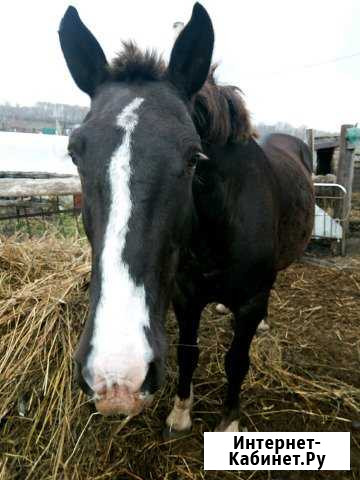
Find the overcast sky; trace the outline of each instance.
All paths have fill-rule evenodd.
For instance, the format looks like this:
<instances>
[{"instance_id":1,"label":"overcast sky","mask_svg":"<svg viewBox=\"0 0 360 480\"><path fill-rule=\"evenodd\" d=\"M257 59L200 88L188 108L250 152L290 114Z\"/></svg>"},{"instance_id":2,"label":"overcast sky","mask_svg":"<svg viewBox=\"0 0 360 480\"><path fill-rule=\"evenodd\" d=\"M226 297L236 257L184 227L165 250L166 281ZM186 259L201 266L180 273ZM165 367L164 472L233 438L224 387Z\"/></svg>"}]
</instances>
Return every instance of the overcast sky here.
<instances>
[{"instance_id":1,"label":"overcast sky","mask_svg":"<svg viewBox=\"0 0 360 480\"><path fill-rule=\"evenodd\" d=\"M320 129L339 130L340 124L360 122L360 0L203 0L202 4L206 7L213 21L215 32L215 49L214 60L222 62L218 71L218 80L239 86L246 93L246 101L255 121L269 123L285 121L297 126L304 125ZM31 104L37 101L46 101L85 105L89 104L87 96L79 91L69 75L59 47L57 32L59 21L70 2L61 0L2 1L0 15L0 52L1 56L0 101L8 100L12 103ZM144 0L73 0L72 4L77 8L82 19L98 39L109 60L119 48L121 39L135 39L141 47L155 47L168 57L173 38L172 24L176 21L188 21L194 1ZM333 61L348 56L352 58Z\"/></svg>"}]
</instances>

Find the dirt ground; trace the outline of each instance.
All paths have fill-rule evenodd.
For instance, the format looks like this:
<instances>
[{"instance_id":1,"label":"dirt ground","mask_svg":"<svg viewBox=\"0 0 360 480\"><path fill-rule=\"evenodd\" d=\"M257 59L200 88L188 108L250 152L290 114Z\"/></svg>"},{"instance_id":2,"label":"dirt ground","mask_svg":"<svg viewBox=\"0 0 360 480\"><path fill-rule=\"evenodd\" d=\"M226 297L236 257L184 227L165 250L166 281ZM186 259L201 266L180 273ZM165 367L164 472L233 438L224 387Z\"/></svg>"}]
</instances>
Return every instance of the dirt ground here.
<instances>
[{"instance_id":1,"label":"dirt ground","mask_svg":"<svg viewBox=\"0 0 360 480\"><path fill-rule=\"evenodd\" d=\"M212 431L220 419L221 403L225 389L223 357L231 339L230 316L219 316L211 304L204 310L200 334L201 356L194 380L195 400L193 416L194 428L187 438L165 442L161 435L167 413L171 408L176 379L175 353L177 340L175 319L170 312L167 324L170 345L166 382L150 410L126 424L119 418L104 418L93 414L93 409L73 383L72 355L87 312L86 287L89 275L89 257L82 243L45 237L37 240L20 243L1 237L0 264L0 474L1 480L92 479L183 480L187 479L306 480L331 480L360 479L360 321L360 268L357 259L346 264L330 259L309 256L279 275L271 300L269 314L270 331L255 338L251 349L252 365L241 396L242 414L241 425L252 431L351 431L351 472L204 472L203 467L203 431Z\"/></svg>"}]
</instances>

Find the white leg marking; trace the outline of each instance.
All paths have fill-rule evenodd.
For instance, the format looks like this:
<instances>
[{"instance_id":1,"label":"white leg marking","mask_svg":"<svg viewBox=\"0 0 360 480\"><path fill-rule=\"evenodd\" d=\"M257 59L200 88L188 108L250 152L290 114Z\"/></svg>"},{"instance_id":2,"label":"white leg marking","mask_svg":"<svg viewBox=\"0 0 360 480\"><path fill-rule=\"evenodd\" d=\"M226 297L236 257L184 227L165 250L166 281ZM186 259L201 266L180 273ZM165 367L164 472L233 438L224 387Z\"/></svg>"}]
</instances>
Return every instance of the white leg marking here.
<instances>
[{"instance_id":1,"label":"white leg marking","mask_svg":"<svg viewBox=\"0 0 360 480\"><path fill-rule=\"evenodd\" d=\"M166 423L170 430L179 431L183 431L190 430L192 425L191 414L191 410L193 403L193 386L191 385L190 397L188 399L182 400L176 395L175 397L174 406L171 412L166 419Z\"/></svg>"},{"instance_id":2,"label":"white leg marking","mask_svg":"<svg viewBox=\"0 0 360 480\"><path fill-rule=\"evenodd\" d=\"M93 333L91 343L93 348L88 361L88 367L94 383L99 378L105 381L107 389L116 382L124 384L134 391L139 388L145 377L148 363L152 360L152 351L145 334L144 327L149 327L149 314L145 299L144 285L136 285L130 275L128 266L122 259L132 207L129 185L131 173L131 136L138 122L137 110L143 102L144 98L136 98L117 116L117 126L124 130L124 135L121 144L114 153L111 158L108 172L111 203L101 256L101 289L99 302L95 313Z\"/></svg>"},{"instance_id":3,"label":"white leg marking","mask_svg":"<svg viewBox=\"0 0 360 480\"><path fill-rule=\"evenodd\" d=\"M246 432L249 430L245 427L240 427L239 425L239 421L237 420L233 420L230 424L226 425L224 420L222 420L215 430L217 432Z\"/></svg>"},{"instance_id":4,"label":"white leg marking","mask_svg":"<svg viewBox=\"0 0 360 480\"><path fill-rule=\"evenodd\" d=\"M234 420L234 421L230 423L224 431L227 432L236 432L240 431L239 428L239 424L238 420Z\"/></svg>"},{"instance_id":5,"label":"white leg marking","mask_svg":"<svg viewBox=\"0 0 360 480\"><path fill-rule=\"evenodd\" d=\"M257 332L260 333L262 333L269 330L270 328L269 324L266 322L266 318L264 318L259 324L257 328Z\"/></svg>"},{"instance_id":6,"label":"white leg marking","mask_svg":"<svg viewBox=\"0 0 360 480\"><path fill-rule=\"evenodd\" d=\"M228 309L225 305L221 304L217 304L215 308L216 312L224 315L230 313L230 309Z\"/></svg>"}]
</instances>

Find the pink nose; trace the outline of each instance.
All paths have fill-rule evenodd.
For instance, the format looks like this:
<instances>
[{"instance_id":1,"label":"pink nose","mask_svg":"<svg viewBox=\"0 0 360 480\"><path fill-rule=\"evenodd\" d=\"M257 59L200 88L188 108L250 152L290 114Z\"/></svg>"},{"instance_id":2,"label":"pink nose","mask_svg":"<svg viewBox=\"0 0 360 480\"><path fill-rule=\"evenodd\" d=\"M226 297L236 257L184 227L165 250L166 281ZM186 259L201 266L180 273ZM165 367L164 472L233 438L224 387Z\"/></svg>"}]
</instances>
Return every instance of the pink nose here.
<instances>
[{"instance_id":1,"label":"pink nose","mask_svg":"<svg viewBox=\"0 0 360 480\"><path fill-rule=\"evenodd\" d=\"M140 413L146 406L150 405L152 399L151 395L143 393L139 391L135 392L131 391L128 386L114 384L110 387L105 387L95 392L97 398L95 402L96 407L99 413L105 416L120 414L130 416L134 416Z\"/></svg>"}]
</instances>

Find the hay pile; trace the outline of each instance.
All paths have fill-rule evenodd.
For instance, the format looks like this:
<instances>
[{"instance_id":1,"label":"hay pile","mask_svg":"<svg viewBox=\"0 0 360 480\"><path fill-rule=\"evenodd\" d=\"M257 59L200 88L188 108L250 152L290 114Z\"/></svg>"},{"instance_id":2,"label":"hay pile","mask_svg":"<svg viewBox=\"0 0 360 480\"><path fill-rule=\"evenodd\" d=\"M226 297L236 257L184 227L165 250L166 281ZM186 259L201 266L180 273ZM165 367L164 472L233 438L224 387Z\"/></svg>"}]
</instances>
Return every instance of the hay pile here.
<instances>
[{"instance_id":1,"label":"hay pile","mask_svg":"<svg viewBox=\"0 0 360 480\"><path fill-rule=\"evenodd\" d=\"M212 305L205 310L201 329L200 341L202 348L199 367L195 376L194 430L186 439L164 442L160 437L166 415L171 407L176 375L175 351L176 325L170 312L168 325L170 348L167 382L149 411L125 424L121 419L99 417L73 383L71 357L87 313L87 287L90 265L87 244L78 239L61 240L51 235L37 240L19 242L15 239L0 238L0 479L11 479L139 479L153 480L220 479L360 479L360 433L354 430L352 437L352 472L291 473L279 472L203 472L202 467L202 432L213 429L220 418L220 405L224 392L223 356L230 339L229 317L217 316ZM252 348L252 368L244 386L242 398L243 412L242 424L252 431L349 431L353 421L360 421L360 325L359 320L360 272L343 271L306 264L297 264L279 276L270 307L271 332L256 338Z\"/></svg>"}]
</instances>

